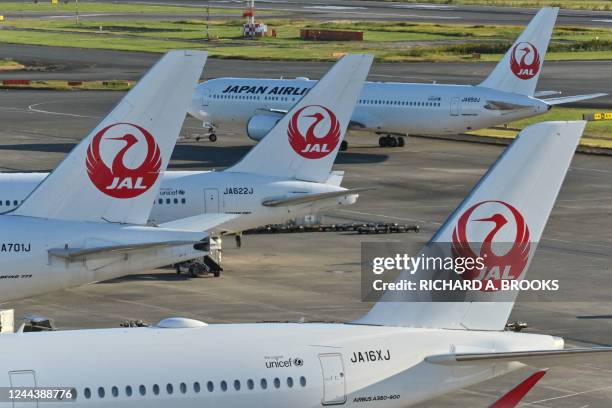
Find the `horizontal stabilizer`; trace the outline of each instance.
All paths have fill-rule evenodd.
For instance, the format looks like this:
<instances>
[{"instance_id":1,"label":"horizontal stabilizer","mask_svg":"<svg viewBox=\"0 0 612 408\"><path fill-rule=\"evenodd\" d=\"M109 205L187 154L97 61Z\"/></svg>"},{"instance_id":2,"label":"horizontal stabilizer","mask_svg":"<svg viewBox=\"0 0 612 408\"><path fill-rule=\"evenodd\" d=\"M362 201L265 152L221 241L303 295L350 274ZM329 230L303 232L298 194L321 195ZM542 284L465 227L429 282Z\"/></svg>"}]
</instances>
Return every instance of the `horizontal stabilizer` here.
<instances>
[{"instance_id":1,"label":"horizontal stabilizer","mask_svg":"<svg viewBox=\"0 0 612 408\"><path fill-rule=\"evenodd\" d=\"M131 244L116 245L92 247L88 248L54 248L47 250L50 255L71 261L76 261L81 260L89 256L100 255L114 255L127 254L138 251L192 245L203 244L203 241L166 241L162 242L155 242Z\"/></svg>"},{"instance_id":2,"label":"horizontal stabilizer","mask_svg":"<svg viewBox=\"0 0 612 408\"><path fill-rule=\"evenodd\" d=\"M549 105L555 105L571 103L602 97L609 95L606 93L593 93L595 94L590 94L570 96L561 97L553 98L543 99L541 100Z\"/></svg>"},{"instance_id":3,"label":"horizontal stabilizer","mask_svg":"<svg viewBox=\"0 0 612 408\"><path fill-rule=\"evenodd\" d=\"M557 350L544 350L504 352L467 353L447 354L437 355L426 357L425 361L432 364L451 366L471 366L477 364L486 364L508 362L518 362L529 365L550 367L551 366L572 364L577 363L612 361L612 347L598 347L594 348L573 348Z\"/></svg>"},{"instance_id":4,"label":"horizontal stabilizer","mask_svg":"<svg viewBox=\"0 0 612 408\"><path fill-rule=\"evenodd\" d=\"M273 207L295 205L313 202L326 199L351 195L357 194L364 191L372 190L374 188L358 188L356 189L350 189L338 191L311 194L307 194L266 200L262 202L262 206Z\"/></svg>"},{"instance_id":5,"label":"horizontal stabilizer","mask_svg":"<svg viewBox=\"0 0 612 408\"><path fill-rule=\"evenodd\" d=\"M556 95L560 95L561 93L561 91L536 91L533 96L537 98L539 98Z\"/></svg>"},{"instance_id":6,"label":"horizontal stabilizer","mask_svg":"<svg viewBox=\"0 0 612 408\"><path fill-rule=\"evenodd\" d=\"M239 217L239 214L228 214L213 213L209 214L202 214L165 223L159 225L160 227L168 229L177 229L185 231L198 232L210 230L224 223Z\"/></svg>"},{"instance_id":7,"label":"horizontal stabilizer","mask_svg":"<svg viewBox=\"0 0 612 408\"><path fill-rule=\"evenodd\" d=\"M342 182L345 172L343 171L331 171L328 178L325 183L328 184L336 186L340 186Z\"/></svg>"}]
</instances>

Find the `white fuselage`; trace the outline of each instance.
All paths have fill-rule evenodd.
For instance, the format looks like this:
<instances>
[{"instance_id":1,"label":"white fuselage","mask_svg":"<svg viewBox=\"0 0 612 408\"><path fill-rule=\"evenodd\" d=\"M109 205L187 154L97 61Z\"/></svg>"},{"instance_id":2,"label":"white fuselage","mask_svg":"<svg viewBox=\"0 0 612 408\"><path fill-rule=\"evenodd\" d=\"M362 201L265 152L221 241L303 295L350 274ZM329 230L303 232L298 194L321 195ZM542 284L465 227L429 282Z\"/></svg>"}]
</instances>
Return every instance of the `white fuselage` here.
<instances>
[{"instance_id":1,"label":"white fuselage","mask_svg":"<svg viewBox=\"0 0 612 408\"><path fill-rule=\"evenodd\" d=\"M0 302L26 297L92 282L107 280L142 270L181 262L206 254L190 245L168 248L143 250L125 257L121 255L90 256L87 261L68 261L49 255L48 249L77 248L159 241L190 240L197 241L205 237L206 233L175 233L168 229L89 222L74 222L4 215L0 217ZM336 185L286 180L247 174L216 172L166 172L149 220L153 225L202 214L235 214L239 216L216 227L207 233L235 232L271 223L280 223L298 216L315 213L324 208L355 202L355 195L324 199L312 203L278 207L267 207L261 204L267 199L342 190ZM0 208L5 212L9 212L20 204L45 177L46 173L0 173Z\"/></svg>"},{"instance_id":2,"label":"white fuselage","mask_svg":"<svg viewBox=\"0 0 612 408\"><path fill-rule=\"evenodd\" d=\"M202 214L235 214L237 217L216 227L210 232L215 233L237 232L263 225L283 222L339 205L350 205L356 201L356 194L333 198L329 198L308 203L287 206L271 207L262 204L265 200L320 193L342 191L346 189L332 184L318 183L239 173L194 171L194 172L172 171L164 173L159 194L151 211L149 220L153 225ZM0 173L0 211L5 212L14 209L45 177L47 173Z\"/></svg>"},{"instance_id":3,"label":"white fuselage","mask_svg":"<svg viewBox=\"0 0 612 408\"><path fill-rule=\"evenodd\" d=\"M141 328L68 331L0 335L0 383L0 387L9 387L11 378L23 386L29 383L42 387L75 387L77 401L48 406L85 407L163 407L186 408L209 406L228 408L241 407L320 407L326 405L353 407L406 407L460 388L472 385L521 367L520 363L485 364L459 367L433 364L423 360L427 356L459 352L515 351L563 348L563 340L549 336L517 333L407 328L345 324L222 324L193 328Z\"/></svg>"},{"instance_id":4,"label":"white fuselage","mask_svg":"<svg viewBox=\"0 0 612 408\"><path fill-rule=\"evenodd\" d=\"M192 259L206 254L194 248L192 243L168 248L145 249L125 255L108 253L88 256L86 260L69 260L50 254L49 250L76 249L104 246L136 244L165 241L199 241L205 237L204 233L192 233L152 227L123 225L112 223L67 221L7 215L0 217L0 303L7 301L99 281L111 279L145 269L159 267Z\"/></svg>"},{"instance_id":5,"label":"white fuselage","mask_svg":"<svg viewBox=\"0 0 612 408\"><path fill-rule=\"evenodd\" d=\"M427 134L436 135L462 132L485 128L544 113L550 108L545 102L529 96L499 91L480 86L381 82L366 82L351 118L351 128L379 133L410 134ZM202 82L194 94L189 114L220 128L225 124L245 124L252 116L276 110L287 111L315 84L315 80L297 79L290 80L272 79L219 78ZM511 110L509 106L522 106ZM499 109L504 103L505 109Z\"/></svg>"}]
</instances>

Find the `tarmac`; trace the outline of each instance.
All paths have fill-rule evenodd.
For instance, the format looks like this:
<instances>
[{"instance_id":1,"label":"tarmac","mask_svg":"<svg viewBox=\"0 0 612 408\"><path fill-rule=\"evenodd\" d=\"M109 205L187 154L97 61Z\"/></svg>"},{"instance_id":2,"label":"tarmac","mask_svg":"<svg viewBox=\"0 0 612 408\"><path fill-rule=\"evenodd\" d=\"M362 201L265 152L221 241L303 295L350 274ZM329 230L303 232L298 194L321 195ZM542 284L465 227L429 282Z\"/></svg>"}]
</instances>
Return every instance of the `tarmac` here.
<instances>
[{"instance_id":1,"label":"tarmac","mask_svg":"<svg viewBox=\"0 0 612 408\"><path fill-rule=\"evenodd\" d=\"M404 2L353 0L338 0L313 2L301 0L257 0L257 15L263 18L308 18L316 20L343 20L392 21L479 24L509 24L514 25L527 23L536 12L537 8L516 8L489 6L446 4L417 4ZM151 19L160 19L173 20L198 17L205 18L206 6L230 8L242 10L246 7L243 0L183 0L176 2L165 0L148 0L146 4L195 6L201 8L201 12L157 13L148 12L138 13L138 18L142 20ZM609 27L612 21L612 11L561 10L558 18L559 24L581 26L594 26ZM4 14L9 18L32 18L51 19L74 18L74 11L62 11L23 13L8 12ZM114 11L106 13L80 13L79 19L101 20L110 19L114 20L133 19L133 14ZM236 14L215 14L215 18L236 19ZM139 0L128 0L124 3L143 3ZM101 0L107 2L112 2L112 0Z\"/></svg>"},{"instance_id":2,"label":"tarmac","mask_svg":"<svg viewBox=\"0 0 612 408\"><path fill-rule=\"evenodd\" d=\"M177 275L172 269L144 271L139 274L53 293L3 305L15 308L17 317L32 313L52 317L60 329L116 327L124 320L141 320L152 323L169 316L181 316L199 319L209 323L273 321L349 321L360 316L372 306L360 300L360 247L362 242L398 240L414 245L425 243L503 150L501 146L409 137L404 148L377 148L376 137L349 136L350 150L339 154L335 169L347 171L343 185L350 188L377 187L372 191L363 193L356 205L329 211L323 216L326 222L384 221L419 225L422 232L393 235L364 235L342 232L244 236L242 249L236 249L231 237L224 240L224 271L221 278L204 277L192 279ZM530 278L554 274L572 294L572 298L544 295L536 301L518 302L510 318L529 323L527 331L565 337L569 345L612 346L612 304L610 268L612 257L612 160L608 157L577 154L554 209L530 270ZM119 92L4 91L0 95L0 170L5 171L52 170L76 143L89 132L122 96ZM612 402L612 364L601 363L552 368L526 399L534 407L609 407ZM239 160L254 144L237 128L219 130L219 142L180 142L173 156L170 169L221 169ZM486 406L530 373L530 369L523 370L439 398L418 407L447 407ZM196 120L187 119L182 134L192 136L202 132ZM198 345L182 345L196 351Z\"/></svg>"},{"instance_id":3,"label":"tarmac","mask_svg":"<svg viewBox=\"0 0 612 408\"><path fill-rule=\"evenodd\" d=\"M0 59L11 58L29 66L45 68L41 70L13 71L0 72L0 79L21 79L98 80L121 79L136 80L159 59L160 54L106 50L2 44L0 48ZM492 71L495 63L488 62L474 62L424 63L374 63L368 78L369 81L463 84L477 85ZM612 93L612 61L561 61L557 62L545 62L538 86L539 91L560 91L565 95L577 95L600 92ZM222 77L240 77L283 78L306 77L318 80L331 66L333 62L301 62L251 61L209 58L201 80ZM612 94L604 97L564 106L589 107L604 109L612 108Z\"/></svg>"}]
</instances>

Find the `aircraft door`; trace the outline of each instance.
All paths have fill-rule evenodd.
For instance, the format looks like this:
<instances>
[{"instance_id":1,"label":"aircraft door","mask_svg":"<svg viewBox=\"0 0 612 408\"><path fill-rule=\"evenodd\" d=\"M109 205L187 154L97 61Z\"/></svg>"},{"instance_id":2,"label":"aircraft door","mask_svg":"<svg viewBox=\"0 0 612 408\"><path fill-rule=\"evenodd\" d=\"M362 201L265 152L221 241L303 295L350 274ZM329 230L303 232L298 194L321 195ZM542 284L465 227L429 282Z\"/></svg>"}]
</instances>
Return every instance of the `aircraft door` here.
<instances>
[{"instance_id":1,"label":"aircraft door","mask_svg":"<svg viewBox=\"0 0 612 408\"><path fill-rule=\"evenodd\" d=\"M201 101L202 106L207 106L209 105L210 95L210 89L206 88L204 88L202 92Z\"/></svg>"},{"instance_id":2,"label":"aircraft door","mask_svg":"<svg viewBox=\"0 0 612 408\"><path fill-rule=\"evenodd\" d=\"M11 388L33 388L37 386L36 381L35 372L30 370L26 370L22 371L13 371L9 372L9 376ZM38 401L29 401L17 402L13 401L12 406L15 408L36 408L39 406Z\"/></svg>"},{"instance_id":3,"label":"aircraft door","mask_svg":"<svg viewBox=\"0 0 612 408\"><path fill-rule=\"evenodd\" d=\"M451 99L450 110L450 115L453 116L458 116L459 114L460 97L454 97Z\"/></svg>"},{"instance_id":4,"label":"aircraft door","mask_svg":"<svg viewBox=\"0 0 612 408\"><path fill-rule=\"evenodd\" d=\"M220 213L219 193L218 189L204 189L204 213Z\"/></svg>"},{"instance_id":5,"label":"aircraft door","mask_svg":"<svg viewBox=\"0 0 612 408\"><path fill-rule=\"evenodd\" d=\"M322 370L323 378L323 390L322 405L343 405L346 401L346 388L343 362L341 354L334 353L332 354L320 354L319 358Z\"/></svg>"}]
</instances>

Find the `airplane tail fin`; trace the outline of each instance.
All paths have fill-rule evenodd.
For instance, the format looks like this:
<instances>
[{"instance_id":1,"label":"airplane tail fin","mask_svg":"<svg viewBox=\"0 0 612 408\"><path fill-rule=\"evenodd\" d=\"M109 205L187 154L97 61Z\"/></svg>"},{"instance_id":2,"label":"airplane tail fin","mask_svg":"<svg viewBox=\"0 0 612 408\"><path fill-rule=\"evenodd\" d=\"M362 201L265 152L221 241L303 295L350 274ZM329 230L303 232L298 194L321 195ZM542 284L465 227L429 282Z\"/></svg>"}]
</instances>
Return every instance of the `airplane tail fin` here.
<instances>
[{"instance_id":1,"label":"airplane tail fin","mask_svg":"<svg viewBox=\"0 0 612 408\"><path fill-rule=\"evenodd\" d=\"M109 114L69 154L49 176L45 178L42 182L11 215L86 221L102 221L137 224L145 224L161 182L161 174L165 171L182 126L193 91L201 74L207 56L206 52L178 50L169 52L159 60Z\"/></svg>"},{"instance_id":2,"label":"airplane tail fin","mask_svg":"<svg viewBox=\"0 0 612 408\"><path fill-rule=\"evenodd\" d=\"M371 55L347 55L335 64L330 70L276 125L240 162L225 171L230 172L246 172L271 176L287 177L305 181L324 182L328 179L330 171L339 150L355 106L373 59Z\"/></svg>"},{"instance_id":3,"label":"airplane tail fin","mask_svg":"<svg viewBox=\"0 0 612 408\"><path fill-rule=\"evenodd\" d=\"M537 83L542 70L544 60L555 23L559 9L555 7L545 7L540 10L491 73L479 86L530 96L534 95Z\"/></svg>"},{"instance_id":4,"label":"airplane tail fin","mask_svg":"<svg viewBox=\"0 0 612 408\"><path fill-rule=\"evenodd\" d=\"M586 123L582 121L569 122L544 122L525 128L440 228L417 258L454 260L449 269L433 266L400 271L395 282L443 280L452 283L470 281L484 283L483 290L451 290L440 292L434 290L412 291L387 291L365 316L354 323L363 324L472 330L501 330L505 327L517 295L517 291L496 291L504 281L524 279ZM459 259L482 260L459 272ZM398 250L387 254L393 256Z\"/></svg>"}]
</instances>

